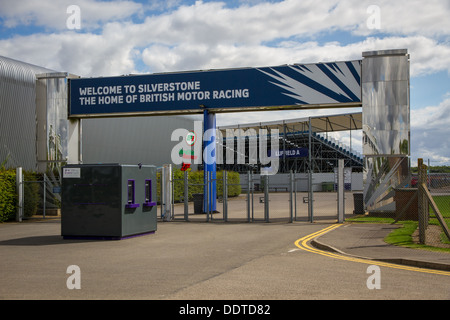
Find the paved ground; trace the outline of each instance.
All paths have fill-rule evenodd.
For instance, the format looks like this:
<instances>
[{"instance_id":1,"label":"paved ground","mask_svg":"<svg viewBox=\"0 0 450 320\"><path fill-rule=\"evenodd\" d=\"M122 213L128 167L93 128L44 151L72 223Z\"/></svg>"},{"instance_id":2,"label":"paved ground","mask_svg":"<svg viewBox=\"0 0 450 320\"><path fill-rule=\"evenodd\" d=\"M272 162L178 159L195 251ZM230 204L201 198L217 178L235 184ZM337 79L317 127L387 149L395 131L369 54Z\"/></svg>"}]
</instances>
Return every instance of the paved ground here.
<instances>
[{"instance_id":1,"label":"paved ground","mask_svg":"<svg viewBox=\"0 0 450 320\"><path fill-rule=\"evenodd\" d=\"M228 219L231 221L247 221L249 216L251 220L261 221L265 219L264 212L264 203L260 202L260 198L264 198L262 193L253 193L253 201L250 199L250 215L247 214L247 194L242 194L238 197L229 198L228 203ZM314 221L325 221L333 222L337 220L337 194L333 192L316 192L314 195L314 210L313 215ZM285 192L269 193L269 221L288 221L290 217L290 202L289 193ZM299 221L308 221L308 203L303 201L309 194L305 192L298 192L294 198L293 214L293 219ZM350 217L353 213L354 202L352 193L348 192L345 195L345 214ZM177 219L184 219L184 204L176 203L174 210ZM223 203L217 202L217 209L219 212L212 215L213 220L223 219ZM192 221L206 221L206 215L195 215L191 214L188 218ZM194 210L193 203L189 203L189 212L193 214Z\"/></svg>"},{"instance_id":2,"label":"paved ground","mask_svg":"<svg viewBox=\"0 0 450 320\"><path fill-rule=\"evenodd\" d=\"M180 292L199 283L227 272L266 255L285 253L294 247L293 241L299 236L299 226L294 224L237 223L213 223L177 222L159 223L157 233L125 240L113 241L64 240L60 235L60 220L18 223L0 225L0 297L9 299L168 299L181 297ZM68 290L66 283L68 276L65 271L69 265L77 265L81 268L82 290ZM307 233L317 231L322 226L316 225L303 225L302 231ZM246 294L236 292L236 299Z\"/></svg>"},{"instance_id":3,"label":"paved ground","mask_svg":"<svg viewBox=\"0 0 450 320\"><path fill-rule=\"evenodd\" d=\"M129 239L116 241L63 240L60 234L60 218L52 219L0 224L0 299L144 299L148 300L249 299L259 300L354 299L450 299L450 272L446 271L450 263L449 254L439 254L390 246L381 241L394 226L373 224L343 224L326 233L320 232L336 223L324 210L324 215L314 223L300 221L288 223L274 219L272 223L222 222L159 222L157 233ZM418 269L395 268L383 263L381 276L382 290L369 290L367 285L368 277L367 266L381 259L401 263L413 261L429 263ZM79 266L81 289L68 289L67 282L71 275L66 272L70 265ZM339 257L360 257L372 259L365 263L333 257L329 250L340 252ZM296 245L299 239L307 239L310 246L317 245L322 249L306 250ZM280 203L275 202L276 197L271 198L273 208L289 207L280 196ZM331 198L329 211L333 212L334 204ZM285 211L277 210L278 214L286 216Z\"/></svg>"},{"instance_id":4,"label":"paved ground","mask_svg":"<svg viewBox=\"0 0 450 320\"><path fill-rule=\"evenodd\" d=\"M342 261L300 250L295 245L296 240L319 231L334 224L297 222L291 223L217 223L173 222L159 223L156 234L118 241L63 240L60 234L60 221L56 219L42 222L0 224L0 299L148 299L152 300L205 299L274 299L278 300L335 299L450 299L450 274L432 274L387 268L383 273L384 289L376 293L366 287L367 274L365 265L352 262ZM321 236L316 240L343 250L354 250L349 253L367 256L367 252L383 254L385 248L393 253L382 257L400 257L394 253L399 249L381 244L379 236L386 231L374 226L362 228L358 225L342 226ZM81 277L81 290L69 290L66 283L70 276L66 269L71 265L79 265ZM440 263L448 263L448 256L442 256Z\"/></svg>"},{"instance_id":5,"label":"paved ground","mask_svg":"<svg viewBox=\"0 0 450 320\"><path fill-rule=\"evenodd\" d=\"M381 261L393 262L406 265L410 265L439 270L450 271L450 253L446 253L400 247L387 244L382 240L391 232L400 225L383 224L357 223L355 224L344 224L343 226L321 236L315 239L313 244L317 247L323 249L337 252L352 256L371 259Z\"/></svg>"}]
</instances>

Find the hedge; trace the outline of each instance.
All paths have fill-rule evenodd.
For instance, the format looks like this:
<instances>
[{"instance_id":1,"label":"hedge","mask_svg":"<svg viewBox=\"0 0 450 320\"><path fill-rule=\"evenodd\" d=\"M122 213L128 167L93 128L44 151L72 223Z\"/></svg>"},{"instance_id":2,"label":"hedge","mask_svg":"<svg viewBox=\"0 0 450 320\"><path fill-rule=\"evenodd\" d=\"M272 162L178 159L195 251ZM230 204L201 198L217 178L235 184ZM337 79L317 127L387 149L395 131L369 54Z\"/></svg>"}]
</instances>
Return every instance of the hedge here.
<instances>
[{"instance_id":1,"label":"hedge","mask_svg":"<svg viewBox=\"0 0 450 320\"><path fill-rule=\"evenodd\" d=\"M0 222L10 221L14 219L16 214L17 198L16 193L16 175L14 169L5 170L7 169L0 169Z\"/></svg>"},{"instance_id":2,"label":"hedge","mask_svg":"<svg viewBox=\"0 0 450 320\"><path fill-rule=\"evenodd\" d=\"M188 201L193 201L193 194L199 193L203 194L204 190L203 183L204 185L203 175L203 171L192 171L188 170L188 181L189 185L188 192ZM182 202L184 195L184 172L177 168L173 168L173 176L174 182L173 186L174 192L174 202ZM241 193L240 178L239 173L233 172L228 171L228 197L233 197L237 196ZM217 196L222 198L223 194L223 172L219 170L216 174L217 188ZM157 194L159 203L160 197L160 188L158 187ZM158 182L158 186L160 185L160 174L159 172L157 178Z\"/></svg>"},{"instance_id":3,"label":"hedge","mask_svg":"<svg viewBox=\"0 0 450 320\"><path fill-rule=\"evenodd\" d=\"M16 169L8 169L0 168L0 222L4 222L14 220L16 216L17 208L16 176ZM37 213L40 197L39 192L39 185L36 183L24 183L24 216L29 217ZM28 171L24 171L24 181L36 181L37 177L35 173Z\"/></svg>"}]
</instances>

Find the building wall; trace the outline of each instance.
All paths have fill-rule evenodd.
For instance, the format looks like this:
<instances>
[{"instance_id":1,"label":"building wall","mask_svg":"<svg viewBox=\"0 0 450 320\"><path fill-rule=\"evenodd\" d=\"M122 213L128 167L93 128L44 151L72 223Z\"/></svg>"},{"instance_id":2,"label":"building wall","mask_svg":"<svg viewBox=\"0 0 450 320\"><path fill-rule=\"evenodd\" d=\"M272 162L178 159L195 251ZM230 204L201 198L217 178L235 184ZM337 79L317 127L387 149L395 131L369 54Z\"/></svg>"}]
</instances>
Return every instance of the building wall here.
<instances>
[{"instance_id":1,"label":"building wall","mask_svg":"<svg viewBox=\"0 0 450 320\"><path fill-rule=\"evenodd\" d=\"M199 120L197 116L150 116L146 117L105 118L93 119L82 119L82 151L83 163L107 163L136 164L140 163L158 166L171 163L171 151L178 141L171 141L171 135L173 131L178 128L183 128L189 130L194 130L194 119Z\"/></svg>"},{"instance_id":2,"label":"building wall","mask_svg":"<svg viewBox=\"0 0 450 320\"><path fill-rule=\"evenodd\" d=\"M27 170L36 170L37 166L36 159L36 74L55 72L51 70L0 56L0 164L7 158L6 167L16 167L21 166Z\"/></svg>"}]
</instances>

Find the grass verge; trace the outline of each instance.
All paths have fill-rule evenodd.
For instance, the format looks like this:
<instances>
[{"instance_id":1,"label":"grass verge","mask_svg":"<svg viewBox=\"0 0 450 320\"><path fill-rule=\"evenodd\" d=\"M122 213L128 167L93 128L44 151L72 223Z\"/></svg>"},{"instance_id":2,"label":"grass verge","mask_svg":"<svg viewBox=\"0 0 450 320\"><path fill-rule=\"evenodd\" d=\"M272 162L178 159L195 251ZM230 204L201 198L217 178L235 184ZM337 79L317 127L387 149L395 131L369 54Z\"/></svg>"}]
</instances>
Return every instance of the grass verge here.
<instances>
[{"instance_id":1,"label":"grass verge","mask_svg":"<svg viewBox=\"0 0 450 320\"><path fill-rule=\"evenodd\" d=\"M412 235L418 226L418 221L413 221L408 220L396 222L402 227L393 230L389 235L385 237L384 241L389 244L399 246L411 248L450 253L450 249L446 248L441 248L428 245L419 244L414 242ZM359 216L354 218L346 219L346 222L365 223L393 223L395 219L391 218L384 218L363 216Z\"/></svg>"}]
</instances>

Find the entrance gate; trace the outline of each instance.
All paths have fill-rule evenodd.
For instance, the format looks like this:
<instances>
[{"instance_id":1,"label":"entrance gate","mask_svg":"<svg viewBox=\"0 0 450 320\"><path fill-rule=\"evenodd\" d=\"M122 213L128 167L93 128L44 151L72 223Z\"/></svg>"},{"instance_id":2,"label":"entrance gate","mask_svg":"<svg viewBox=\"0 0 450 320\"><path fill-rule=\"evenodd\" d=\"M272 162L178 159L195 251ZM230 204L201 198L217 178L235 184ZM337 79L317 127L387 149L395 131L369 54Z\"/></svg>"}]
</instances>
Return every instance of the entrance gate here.
<instances>
[{"instance_id":1,"label":"entrance gate","mask_svg":"<svg viewBox=\"0 0 450 320\"><path fill-rule=\"evenodd\" d=\"M228 179L228 171L219 172L219 179L207 179L207 189L203 183L196 183L198 179L190 179L187 170L177 177L170 169L171 177L168 184L164 184L165 179L158 177L158 218L162 221L220 222L286 222L302 221L306 222L323 221L343 222L346 216L353 214L353 199L351 190L345 191L344 184L336 184L329 190L321 190L323 183L310 183L307 175L292 172L283 176L284 180L280 180L280 177L265 175L256 175L250 172L242 175L240 183L234 183ZM216 211L203 211L203 189L210 190L213 182L219 185L217 199L218 203ZM236 187L242 191L237 195L229 196L228 189ZM161 177L165 176L164 172L169 166L159 168ZM159 197L165 193L171 193L172 198ZM309 190L304 190L304 184L312 186ZM164 191L165 186L169 186L171 191ZM340 189L343 196L339 197Z\"/></svg>"},{"instance_id":2,"label":"entrance gate","mask_svg":"<svg viewBox=\"0 0 450 320\"><path fill-rule=\"evenodd\" d=\"M53 139L53 132L43 131L47 136L40 137L40 130L37 135L38 159L43 166L53 161L65 161L69 164L82 163L82 119L89 118L183 114L204 114L203 134L215 129L215 114L222 112L231 112L362 107L364 169L367 175L364 193L365 208L372 210L382 210L392 204L393 198L390 191L405 181L409 173L408 160L410 154L409 87L409 56L406 49L365 52L362 60L256 68L250 68L133 76L90 78L78 78L65 74L46 74L38 79L39 91L46 90L57 80L61 88L54 96L39 100L37 119L37 128L52 128L53 118L47 115L55 113L50 107L55 107L68 117L58 122L65 134ZM287 191L266 189L274 185L273 177L265 178L264 201L264 215L255 209L256 190L251 187L247 193L246 218L270 220L278 207L274 206L276 197L289 208L288 213L280 215L292 221L295 212L293 203L298 200L293 194L292 182L285 182L288 188L287 200L283 200L281 194ZM197 164L204 164L204 177L211 177L204 184L203 196L206 196L203 206L207 218L213 218L218 210L216 204L217 181L213 140L214 135L202 135L207 159L199 158ZM164 206L161 210L161 218L171 220L174 210L170 208L174 200L166 187L162 198ZM308 192L308 214L311 221L315 219L316 199L311 188ZM309 174L311 179L314 172L314 160L309 152ZM180 158L172 158L173 165L180 165L184 160ZM222 219L232 219L229 206ZM69 94L69 106L54 101L67 101L67 90ZM56 160L45 155L58 154ZM225 204L230 206L231 200L224 198ZM39 168L43 173L47 168ZM178 137L184 139L185 135Z\"/></svg>"}]
</instances>

